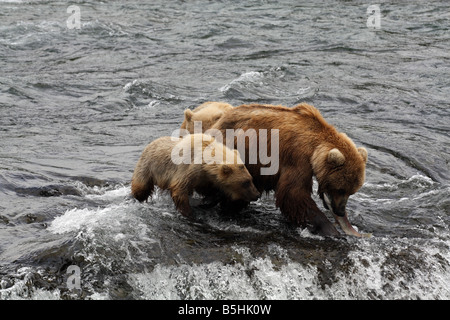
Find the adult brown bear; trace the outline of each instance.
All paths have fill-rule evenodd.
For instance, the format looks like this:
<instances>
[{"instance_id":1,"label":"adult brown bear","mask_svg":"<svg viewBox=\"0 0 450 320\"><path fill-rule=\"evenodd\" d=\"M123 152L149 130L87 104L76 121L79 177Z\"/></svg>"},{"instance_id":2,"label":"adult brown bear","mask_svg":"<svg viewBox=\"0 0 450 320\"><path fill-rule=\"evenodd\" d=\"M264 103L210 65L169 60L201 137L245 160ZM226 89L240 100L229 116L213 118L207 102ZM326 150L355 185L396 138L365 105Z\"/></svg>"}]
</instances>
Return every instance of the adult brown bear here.
<instances>
[{"instance_id":1,"label":"adult brown bear","mask_svg":"<svg viewBox=\"0 0 450 320\"><path fill-rule=\"evenodd\" d=\"M278 129L278 172L269 175L261 174L261 169L268 166L261 163L261 154L257 155L257 161L248 161L255 156L250 150L257 139L245 139L245 163L248 170L253 177L253 182L260 192L264 191L275 190L276 204L284 215L294 224L304 227L312 227L313 231L323 235L339 235L338 231L317 206L311 196L314 174L319 184L318 192L326 207L329 208L345 233L357 236L362 236L349 224L346 209L346 204L349 196L355 193L363 184L365 177L365 167L367 160L367 152L365 148L357 148L353 142L343 133L338 132L335 128L326 122L317 109L310 105L303 103L291 108L280 106L261 105L255 104L239 106L227 111L212 128L219 130L226 140L227 146L233 145L237 147L239 135L249 131L256 132L257 138L261 136L260 132L265 132L268 136L265 141L268 150L273 149L271 136L271 129Z\"/></svg>"}]
</instances>

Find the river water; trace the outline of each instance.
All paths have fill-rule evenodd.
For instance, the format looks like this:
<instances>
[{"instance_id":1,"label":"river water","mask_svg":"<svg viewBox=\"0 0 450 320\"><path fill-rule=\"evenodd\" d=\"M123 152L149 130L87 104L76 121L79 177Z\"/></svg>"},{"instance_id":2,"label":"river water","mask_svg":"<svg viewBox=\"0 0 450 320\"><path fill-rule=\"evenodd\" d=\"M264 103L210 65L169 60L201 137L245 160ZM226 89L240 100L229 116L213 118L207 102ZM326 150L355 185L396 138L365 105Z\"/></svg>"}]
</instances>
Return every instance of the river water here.
<instances>
[{"instance_id":1,"label":"river water","mask_svg":"<svg viewBox=\"0 0 450 320\"><path fill-rule=\"evenodd\" d=\"M80 11L67 10L70 3L49 1L0 1L0 299L450 299L450 154L449 95L450 11L448 1L377 1L379 10L367 15L368 1L133 1L90 1L74 2ZM129 198L131 174L145 144L180 127L184 108L192 108L207 100L225 101L235 105L254 102L291 106L304 101L318 107L325 119L369 151L365 185L348 202L349 219L359 231L374 234L368 239L349 238L327 239L289 225L274 204L273 193L269 193L237 215L224 215L215 210L195 209L196 219L189 221L176 212L168 194L158 191L149 203L140 204Z\"/></svg>"}]
</instances>

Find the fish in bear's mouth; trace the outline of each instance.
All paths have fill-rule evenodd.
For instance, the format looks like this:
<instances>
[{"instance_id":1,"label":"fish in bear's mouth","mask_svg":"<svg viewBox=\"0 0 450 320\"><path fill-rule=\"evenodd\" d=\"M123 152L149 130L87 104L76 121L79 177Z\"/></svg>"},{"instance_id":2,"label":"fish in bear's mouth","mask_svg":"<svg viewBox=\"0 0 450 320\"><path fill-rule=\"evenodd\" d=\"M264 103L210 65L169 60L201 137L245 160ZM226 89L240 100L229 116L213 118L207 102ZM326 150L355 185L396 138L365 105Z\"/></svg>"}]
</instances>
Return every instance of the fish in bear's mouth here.
<instances>
[{"instance_id":1,"label":"fish in bear's mouth","mask_svg":"<svg viewBox=\"0 0 450 320\"><path fill-rule=\"evenodd\" d=\"M359 237L371 237L371 234L362 234L355 230L348 220L348 215L346 210L345 209L345 214L343 216L335 214L333 211L333 207L330 199L326 193L324 193L323 196L324 201L326 204L328 208L332 213L336 221L344 232L345 234L354 236Z\"/></svg>"}]
</instances>

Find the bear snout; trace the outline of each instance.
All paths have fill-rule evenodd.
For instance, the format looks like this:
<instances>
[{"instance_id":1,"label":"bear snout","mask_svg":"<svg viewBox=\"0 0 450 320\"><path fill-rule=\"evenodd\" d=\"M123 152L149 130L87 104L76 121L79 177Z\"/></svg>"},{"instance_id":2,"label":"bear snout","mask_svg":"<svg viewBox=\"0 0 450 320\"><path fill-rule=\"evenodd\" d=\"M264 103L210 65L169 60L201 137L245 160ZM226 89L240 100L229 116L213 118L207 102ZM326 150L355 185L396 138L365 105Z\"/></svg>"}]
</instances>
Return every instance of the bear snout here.
<instances>
[{"instance_id":1,"label":"bear snout","mask_svg":"<svg viewBox=\"0 0 450 320\"><path fill-rule=\"evenodd\" d=\"M331 210L333 214L334 214L340 217L344 217L346 214L346 206L348 198L348 196L337 194L339 195L332 195L325 193L324 194L324 199L323 197L325 207Z\"/></svg>"},{"instance_id":2,"label":"bear snout","mask_svg":"<svg viewBox=\"0 0 450 320\"><path fill-rule=\"evenodd\" d=\"M252 185L250 189L247 190L247 201L254 201L258 200L261 195L262 194L258 191L254 185Z\"/></svg>"}]
</instances>

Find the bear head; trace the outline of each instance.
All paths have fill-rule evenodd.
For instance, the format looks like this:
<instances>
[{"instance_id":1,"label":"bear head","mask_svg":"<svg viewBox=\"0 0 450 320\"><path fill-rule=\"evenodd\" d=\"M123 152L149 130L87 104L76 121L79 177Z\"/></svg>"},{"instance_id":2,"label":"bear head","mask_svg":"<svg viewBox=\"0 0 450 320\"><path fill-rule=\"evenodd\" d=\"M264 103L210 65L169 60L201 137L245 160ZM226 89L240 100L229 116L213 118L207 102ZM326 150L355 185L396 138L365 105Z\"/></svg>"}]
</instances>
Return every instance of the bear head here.
<instances>
[{"instance_id":1,"label":"bear head","mask_svg":"<svg viewBox=\"0 0 450 320\"><path fill-rule=\"evenodd\" d=\"M357 192L363 184L365 179L365 167L368 156L367 150L362 147L357 148L354 144L345 134L341 133L339 138L346 143L340 143L339 148L329 143L323 143L316 148L311 159L311 164L319 185L318 190L319 195L323 202L325 208L330 209L332 213L343 218L346 214L346 206L349 196Z\"/></svg>"},{"instance_id":2,"label":"bear head","mask_svg":"<svg viewBox=\"0 0 450 320\"><path fill-rule=\"evenodd\" d=\"M246 168L244 164L237 164L233 165L227 164L221 164L218 171L219 173L217 179L222 183L221 187L225 194L230 197L231 200L243 200L248 202L252 201L256 201L259 197L260 193L257 189L253 183L252 177Z\"/></svg>"},{"instance_id":3,"label":"bear head","mask_svg":"<svg viewBox=\"0 0 450 320\"><path fill-rule=\"evenodd\" d=\"M238 150L228 148L223 144L213 141L204 152L206 171L209 172L211 178L215 181L215 185L219 186L223 193L233 201L239 200L243 200L247 202L255 201L259 198L260 193L254 185L252 176L251 176L241 158Z\"/></svg>"}]
</instances>

